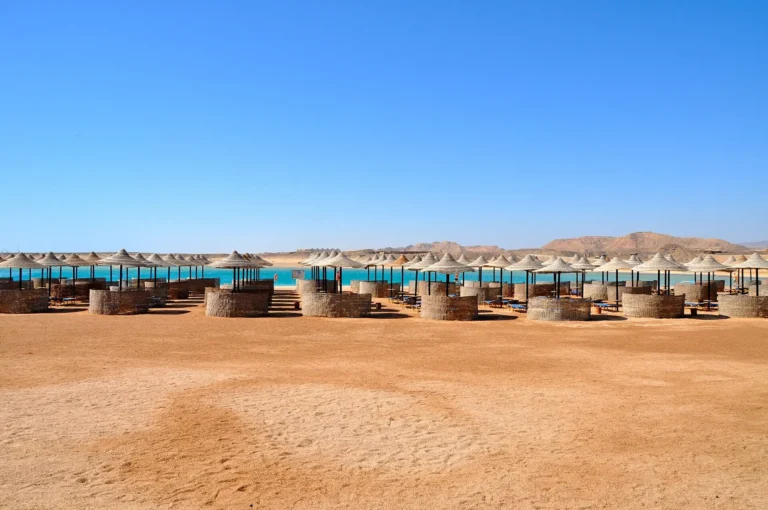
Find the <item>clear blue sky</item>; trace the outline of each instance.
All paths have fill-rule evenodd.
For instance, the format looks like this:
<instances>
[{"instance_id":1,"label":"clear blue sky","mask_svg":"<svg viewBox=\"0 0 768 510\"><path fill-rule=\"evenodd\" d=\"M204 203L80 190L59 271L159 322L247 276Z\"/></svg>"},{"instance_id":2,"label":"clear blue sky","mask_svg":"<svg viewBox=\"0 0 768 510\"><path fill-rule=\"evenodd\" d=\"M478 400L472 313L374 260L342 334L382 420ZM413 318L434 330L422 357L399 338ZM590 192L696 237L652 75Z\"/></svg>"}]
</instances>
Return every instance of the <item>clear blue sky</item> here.
<instances>
[{"instance_id":1,"label":"clear blue sky","mask_svg":"<svg viewBox=\"0 0 768 510\"><path fill-rule=\"evenodd\" d=\"M537 246L553 238L586 235L618 235L641 230L744 241L768 239L768 1L525 2L499 1L178 1L6 1L0 2L0 180L1 192L0 249L165 251L288 250L306 246L369 247L448 239L465 244L498 244L507 248Z\"/></svg>"}]
</instances>

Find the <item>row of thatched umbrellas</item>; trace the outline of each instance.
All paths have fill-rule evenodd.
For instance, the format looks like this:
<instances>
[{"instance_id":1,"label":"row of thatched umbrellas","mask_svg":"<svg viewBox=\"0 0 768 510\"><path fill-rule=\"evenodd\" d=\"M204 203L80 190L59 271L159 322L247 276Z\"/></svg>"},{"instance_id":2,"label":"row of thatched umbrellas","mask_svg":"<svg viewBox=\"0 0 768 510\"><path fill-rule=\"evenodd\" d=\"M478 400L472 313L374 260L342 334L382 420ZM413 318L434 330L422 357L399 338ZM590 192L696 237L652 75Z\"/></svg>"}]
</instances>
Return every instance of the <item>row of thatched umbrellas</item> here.
<instances>
[{"instance_id":1,"label":"row of thatched umbrellas","mask_svg":"<svg viewBox=\"0 0 768 510\"><path fill-rule=\"evenodd\" d=\"M222 264L226 264L229 257L213 263L203 255L192 255L185 257L179 255L169 254L163 257L153 254L146 258L141 253L131 256L124 248L116 253L105 258L101 258L93 252L82 258L76 254L57 256L51 252L36 259L22 253L16 254L8 260L0 262L0 267L19 270L19 288L22 288L22 270L27 269L31 275L31 271L39 269L43 278L47 272L48 285L49 293L51 288L52 268L59 267L59 280L61 280L61 267L72 267L72 282L74 287L77 276L77 268L90 266L90 280L95 279L95 266L109 266L110 274L109 282L113 281L112 267L119 267L119 288L123 289L123 268L136 268L139 285L141 280L141 268L150 268L150 276L157 280L157 268L164 268L168 269L167 280L171 282L171 267L178 267L177 281L181 280L182 267L189 267L188 277L192 280L192 268L195 267L195 279L200 268L201 277L205 278L205 266L218 267L231 267ZM247 264L248 271L247 276L250 279L258 277L258 269L273 265L256 255L247 255L245 260L252 261ZM234 277L233 282L237 283Z\"/></svg>"},{"instance_id":2,"label":"row of thatched umbrellas","mask_svg":"<svg viewBox=\"0 0 768 510\"><path fill-rule=\"evenodd\" d=\"M561 277L562 273L575 273L577 289L581 273L581 291L583 296L584 279L587 271L600 271L605 284L605 275L615 272L616 300L619 301L618 280L620 271L630 270L633 285L640 281L640 272L656 272L659 292L662 288L661 272L664 272L665 285L669 290L672 271L699 273L699 283L703 283L703 273L707 274L708 282L711 287L711 279L716 272L741 272L743 281L745 269L755 270L758 279L760 269L768 269L768 262L755 252L749 259L742 256L741 260L732 257L720 264L712 255L697 257L687 264L678 263L671 255L657 254L645 263L635 253L625 260L618 257L608 260L604 255L593 261L576 254L568 263L560 257L553 256L547 261L541 262L533 255L526 255L521 261L513 262L501 255L488 262L482 255L472 262L462 254L457 261L448 253L439 260L429 251L423 258L417 254L410 262L403 254L396 258L393 254L386 255L362 256L354 260L339 252L333 251L313 254L301 264L312 267L314 279L321 274L325 280L325 268L333 267L335 280L336 267L341 273L342 268L369 268L373 267L376 275L378 266L382 266L382 281L384 281L384 267L390 267L390 283L392 283L392 269L400 266L401 272L400 282L404 282L404 270L416 271L415 295L418 288L418 272L426 273L427 284L431 285L433 273L445 274L447 285L450 274L462 274L479 270L479 280L482 285L482 268L491 267L495 269L499 267L502 283L504 269L511 272L523 270L526 274L526 297L531 277L541 273L552 273L555 284L555 297L560 298ZM341 292L341 285L336 291Z\"/></svg>"}]
</instances>

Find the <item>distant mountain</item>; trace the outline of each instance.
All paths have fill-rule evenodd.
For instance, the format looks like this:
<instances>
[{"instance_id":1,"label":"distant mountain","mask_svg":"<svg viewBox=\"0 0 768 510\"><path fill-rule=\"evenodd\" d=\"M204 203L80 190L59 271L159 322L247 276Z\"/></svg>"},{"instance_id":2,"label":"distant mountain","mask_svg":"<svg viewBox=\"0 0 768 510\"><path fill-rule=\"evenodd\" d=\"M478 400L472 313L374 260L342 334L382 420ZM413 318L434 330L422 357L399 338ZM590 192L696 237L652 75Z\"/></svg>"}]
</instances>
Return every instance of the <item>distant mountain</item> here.
<instances>
[{"instance_id":1,"label":"distant mountain","mask_svg":"<svg viewBox=\"0 0 768 510\"><path fill-rule=\"evenodd\" d=\"M768 248L768 240L764 241L748 242L740 243L740 244L746 247L756 249L764 249Z\"/></svg>"},{"instance_id":2,"label":"distant mountain","mask_svg":"<svg viewBox=\"0 0 768 510\"><path fill-rule=\"evenodd\" d=\"M588 236L569 239L557 239L543 246L546 249L568 252L579 252L618 254L641 253L655 253L665 247L673 246L690 253L695 252L715 251L726 252L743 252L748 250L745 246L734 244L724 240L713 238L679 237L651 232L637 232L620 237L600 236Z\"/></svg>"}]
</instances>

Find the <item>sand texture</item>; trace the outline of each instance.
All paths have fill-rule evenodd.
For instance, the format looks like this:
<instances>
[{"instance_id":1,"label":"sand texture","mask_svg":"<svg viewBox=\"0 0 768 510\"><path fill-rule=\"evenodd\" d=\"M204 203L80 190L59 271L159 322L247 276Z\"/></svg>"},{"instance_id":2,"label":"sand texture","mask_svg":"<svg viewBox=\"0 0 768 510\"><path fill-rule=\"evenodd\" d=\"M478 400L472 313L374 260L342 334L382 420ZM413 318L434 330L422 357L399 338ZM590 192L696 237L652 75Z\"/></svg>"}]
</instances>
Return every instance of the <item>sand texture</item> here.
<instances>
[{"instance_id":1,"label":"sand texture","mask_svg":"<svg viewBox=\"0 0 768 510\"><path fill-rule=\"evenodd\" d=\"M0 316L0 509L311 508L768 508L768 321L739 319L604 320L575 324L536 323L523 317L455 323L422 320L390 312L384 319L319 319L288 316L245 319L207 318L201 306L171 306L142 316L92 316L76 310L30 316Z\"/></svg>"}]
</instances>

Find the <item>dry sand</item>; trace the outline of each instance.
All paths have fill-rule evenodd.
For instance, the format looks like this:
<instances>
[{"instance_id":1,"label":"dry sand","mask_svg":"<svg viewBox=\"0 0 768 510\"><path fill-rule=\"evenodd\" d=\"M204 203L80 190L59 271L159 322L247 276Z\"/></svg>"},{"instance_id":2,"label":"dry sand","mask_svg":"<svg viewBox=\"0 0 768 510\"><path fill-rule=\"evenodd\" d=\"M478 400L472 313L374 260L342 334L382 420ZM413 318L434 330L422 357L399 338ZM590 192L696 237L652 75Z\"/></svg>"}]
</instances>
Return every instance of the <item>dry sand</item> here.
<instances>
[{"instance_id":1,"label":"dry sand","mask_svg":"<svg viewBox=\"0 0 768 510\"><path fill-rule=\"evenodd\" d=\"M218 319L204 317L202 307L176 308L136 317L90 316L85 312L0 317L0 508L229 508L768 508L768 320L606 320L584 324L537 324L524 318L458 323L431 322L410 318L343 320L298 318Z\"/></svg>"}]
</instances>

